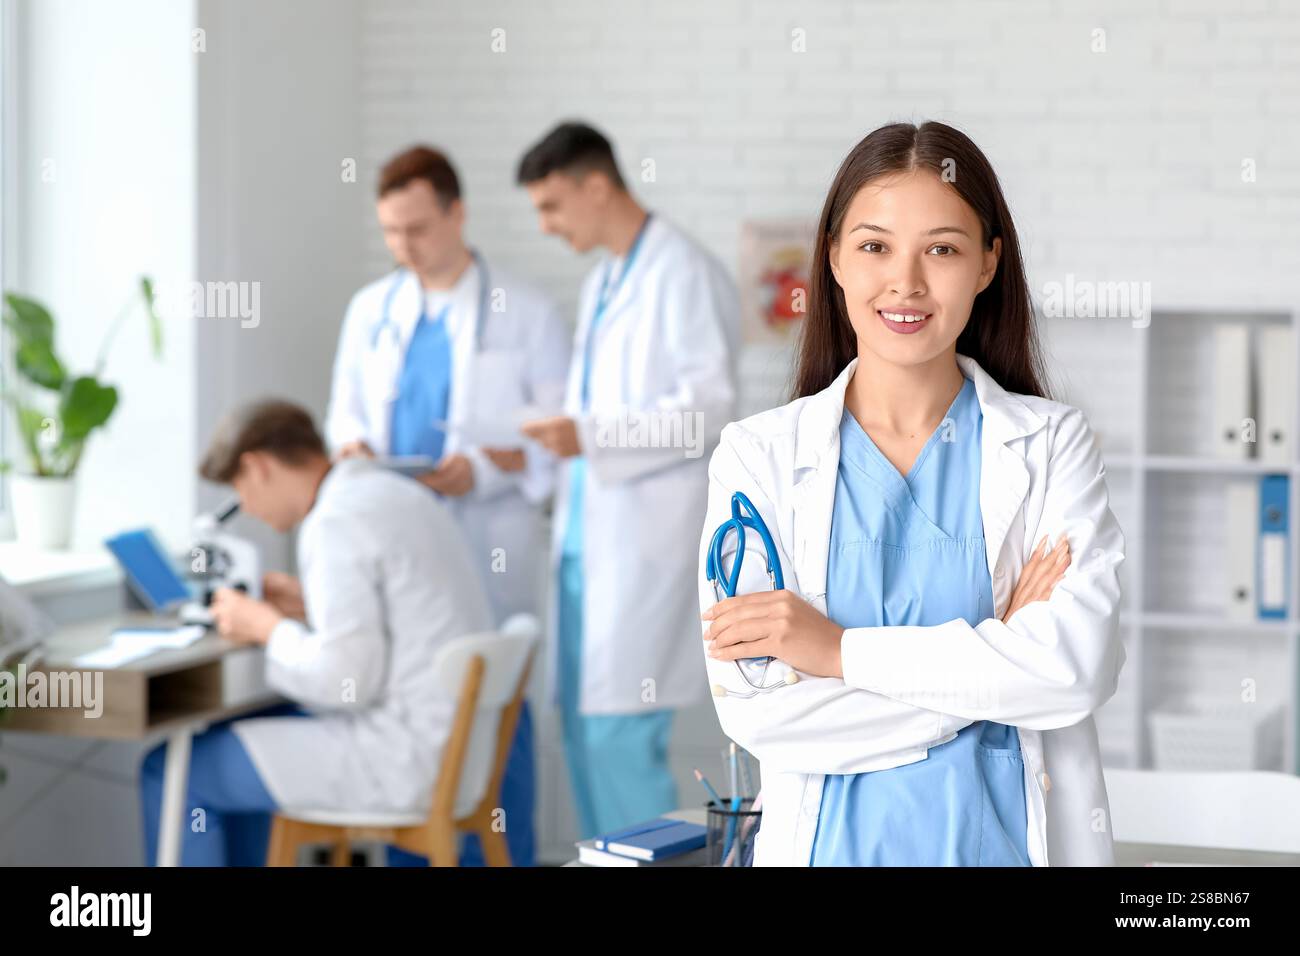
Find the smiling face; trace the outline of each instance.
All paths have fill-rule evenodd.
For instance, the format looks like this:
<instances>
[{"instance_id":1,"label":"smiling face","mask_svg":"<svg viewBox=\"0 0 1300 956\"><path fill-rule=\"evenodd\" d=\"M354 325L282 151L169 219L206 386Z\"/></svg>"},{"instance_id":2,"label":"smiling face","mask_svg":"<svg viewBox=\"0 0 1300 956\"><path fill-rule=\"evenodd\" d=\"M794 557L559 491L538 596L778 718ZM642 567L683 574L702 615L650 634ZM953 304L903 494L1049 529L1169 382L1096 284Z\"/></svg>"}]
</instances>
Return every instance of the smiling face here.
<instances>
[{"instance_id":1,"label":"smiling face","mask_svg":"<svg viewBox=\"0 0 1300 956\"><path fill-rule=\"evenodd\" d=\"M866 349L884 361L899 365L920 365L955 350L955 342L967 324L976 295L989 285L996 272L1002 242L994 238L992 250L984 248L981 225L975 212L956 191L928 167L878 178L864 185L852 199L837 235L830 240L829 265L843 293L860 352Z\"/></svg>"}]
</instances>

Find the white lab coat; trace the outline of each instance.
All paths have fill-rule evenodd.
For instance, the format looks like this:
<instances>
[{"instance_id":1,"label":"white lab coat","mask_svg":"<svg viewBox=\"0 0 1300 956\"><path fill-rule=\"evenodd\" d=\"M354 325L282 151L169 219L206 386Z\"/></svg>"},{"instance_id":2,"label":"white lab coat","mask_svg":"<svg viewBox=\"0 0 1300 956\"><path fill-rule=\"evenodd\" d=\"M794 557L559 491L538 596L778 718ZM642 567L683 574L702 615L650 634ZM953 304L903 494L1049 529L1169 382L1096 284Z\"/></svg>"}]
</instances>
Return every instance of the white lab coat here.
<instances>
[{"instance_id":1,"label":"white lab coat","mask_svg":"<svg viewBox=\"0 0 1300 956\"><path fill-rule=\"evenodd\" d=\"M268 685L313 712L310 718L251 718L232 725L272 796L282 808L405 811L427 809L454 714L455 696L439 687L434 668L434 655L446 641L490 628L489 612L480 582L469 565L462 533L446 508L422 486L361 459L337 463L325 477L311 512L301 525L297 548L308 623L285 619L274 629L266 648Z\"/></svg>"},{"instance_id":2,"label":"white lab coat","mask_svg":"<svg viewBox=\"0 0 1300 956\"><path fill-rule=\"evenodd\" d=\"M632 266L606 308L593 339L589 412L582 412L581 387L584 349L606 263L597 264L583 285L565 409L578 421L579 442L588 467L583 498L583 591L580 711L587 715L641 713L690 705L706 691L698 664L698 614L693 597L694 562L692 548L706 509L708 456L734 412L734 358L740 328L736 287L719 261L670 223L655 214L648 224ZM567 466L559 483L553 530L553 582L558 580L558 561L570 510ZM558 693L557 653L548 654L549 687L554 701ZM550 637L559 637L553 600ZM687 422L696 433L670 428ZM657 426L659 447L648 447Z\"/></svg>"},{"instance_id":3,"label":"white lab coat","mask_svg":"<svg viewBox=\"0 0 1300 956\"><path fill-rule=\"evenodd\" d=\"M841 640L844 679L810 677L755 697L714 696L723 731L761 761L764 807L755 860L758 865L807 865L817 827L824 774L850 774L911 764L976 720L986 719L1017 726L1025 764L1029 856L1033 865L1109 865L1113 863L1112 831L1093 714L1114 693L1125 655L1118 629L1120 587L1117 568L1124 558L1125 539L1109 507L1104 464L1084 413L1060 402L1006 392L972 359L958 354L958 363L975 385L983 415L980 500L996 616L973 627L961 618L939 626L850 628ZM839 430L846 386L857 364L856 359L822 392L728 426L711 463L708 515L701 540L699 597L702 609L716 602L704 578L703 559L714 530L729 514L731 494L743 490L759 510L776 540L787 586L825 614L829 539L840 451ZM1047 602L1030 603L1005 624L1000 620L1032 547L1044 535L1069 537L1073 563ZM758 536L750 534L739 594L768 588ZM734 665L704 655L711 684L743 692L746 688ZM773 662L769 682L789 672L788 664Z\"/></svg>"},{"instance_id":4,"label":"white lab coat","mask_svg":"<svg viewBox=\"0 0 1300 956\"><path fill-rule=\"evenodd\" d=\"M483 279L477 264L469 266L454 288L447 323L452 345L451 392L447 417L452 425L521 418L526 407L557 415L562 404L571 338L551 301L532 286L489 264L489 298L481 349L476 349L476 322ZM464 497L445 499L465 532L474 564L484 582L497 624L518 612L539 613L538 564L547 549L542 529L541 504L554 492L556 459L520 435L516 447L525 447L527 464L521 473L503 472L455 430L447 435L443 454L465 453L474 468L474 489ZM379 456L389 454L391 416L405 351L421 312L422 288L412 273L404 273L390 306L391 329L386 326L372 346L382 319L384 301L398 273L392 273L356 292L347 310L339 340L325 430L327 441L334 451L351 441L364 440Z\"/></svg>"}]
</instances>

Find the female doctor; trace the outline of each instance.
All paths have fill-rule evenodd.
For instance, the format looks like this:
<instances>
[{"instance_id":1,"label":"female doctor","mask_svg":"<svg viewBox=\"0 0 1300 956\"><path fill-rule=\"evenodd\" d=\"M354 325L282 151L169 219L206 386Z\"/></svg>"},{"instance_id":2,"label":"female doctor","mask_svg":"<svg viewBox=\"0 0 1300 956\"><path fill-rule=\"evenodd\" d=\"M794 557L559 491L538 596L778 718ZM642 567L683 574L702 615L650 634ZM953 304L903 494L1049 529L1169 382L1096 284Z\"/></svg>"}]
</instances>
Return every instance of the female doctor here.
<instances>
[{"instance_id":1,"label":"female doctor","mask_svg":"<svg viewBox=\"0 0 1300 956\"><path fill-rule=\"evenodd\" d=\"M1124 537L1108 505L1104 464L1083 413L1044 397L1031 305L1014 227L995 174L979 148L959 131L934 122L883 126L859 143L842 164L822 210L793 403L728 426L712 459L702 562L738 491L746 494L771 532L786 588L771 589L758 533L750 532L736 596L717 601L702 569L700 588L707 665L723 730L761 761L765 812L755 854L758 865L1107 865L1113 862L1111 827L1093 714L1114 692L1125 655L1117 630ZM736 558L734 534L722 562L729 573Z\"/></svg>"}]
</instances>

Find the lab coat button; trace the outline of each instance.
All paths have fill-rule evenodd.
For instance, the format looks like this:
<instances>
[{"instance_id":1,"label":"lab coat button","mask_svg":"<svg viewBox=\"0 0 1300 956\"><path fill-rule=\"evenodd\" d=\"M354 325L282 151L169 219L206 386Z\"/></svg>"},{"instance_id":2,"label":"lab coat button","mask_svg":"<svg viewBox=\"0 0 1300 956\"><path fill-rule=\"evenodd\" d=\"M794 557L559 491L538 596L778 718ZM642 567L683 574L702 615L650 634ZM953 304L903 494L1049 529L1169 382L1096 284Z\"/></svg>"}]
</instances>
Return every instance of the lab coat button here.
<instances>
[{"instance_id":1,"label":"lab coat button","mask_svg":"<svg viewBox=\"0 0 1300 956\"><path fill-rule=\"evenodd\" d=\"M1051 787L1051 780L1049 775L1044 771L1041 775L1041 781L1044 792L1050 791Z\"/></svg>"}]
</instances>

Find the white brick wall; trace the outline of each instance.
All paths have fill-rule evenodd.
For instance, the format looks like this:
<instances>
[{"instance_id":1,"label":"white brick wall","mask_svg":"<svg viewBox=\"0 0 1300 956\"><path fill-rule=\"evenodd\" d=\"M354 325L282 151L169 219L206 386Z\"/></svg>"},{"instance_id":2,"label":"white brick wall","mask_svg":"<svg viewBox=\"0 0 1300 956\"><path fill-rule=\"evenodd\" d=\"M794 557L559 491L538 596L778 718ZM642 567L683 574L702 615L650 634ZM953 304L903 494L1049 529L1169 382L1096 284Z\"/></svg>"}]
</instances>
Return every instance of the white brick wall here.
<instances>
[{"instance_id":1,"label":"white brick wall","mask_svg":"<svg viewBox=\"0 0 1300 956\"><path fill-rule=\"evenodd\" d=\"M520 152L561 117L586 117L613 137L626 172L635 177L644 158L655 159L658 182L634 184L647 204L678 220L734 266L739 222L747 216L816 215L830 178L848 148L869 130L889 120L935 118L961 126L984 148L999 172L1021 229L1034 288L1065 273L1149 281L1160 306L1294 300L1300 238L1292 227L1300 200L1300 4L1278 0L1225 4L1169 0L1140 9L1123 2L793 2L522 2L482 5L373 0L363 5L361 22L362 182L369 185L382 158L417 137L448 148L465 178L473 239L494 256L536 277L570 307L586 263L538 235L525 194L511 185ZM386 263L376 230L368 248L376 271ZM1241 182L1242 158L1256 159L1258 182ZM506 52L489 51L494 28L505 29ZM807 53L790 52L795 29L806 30ZM1094 28L1105 30L1106 53L1091 53Z\"/></svg>"}]
</instances>

